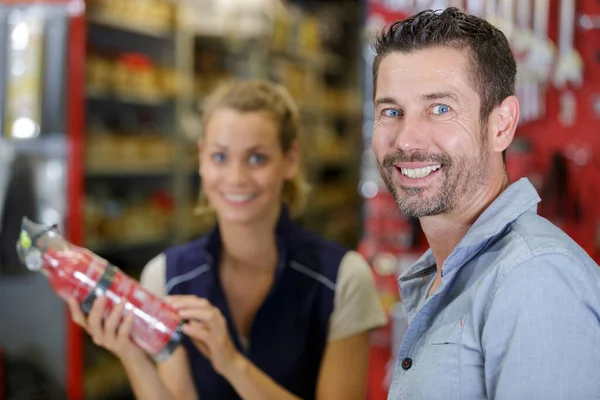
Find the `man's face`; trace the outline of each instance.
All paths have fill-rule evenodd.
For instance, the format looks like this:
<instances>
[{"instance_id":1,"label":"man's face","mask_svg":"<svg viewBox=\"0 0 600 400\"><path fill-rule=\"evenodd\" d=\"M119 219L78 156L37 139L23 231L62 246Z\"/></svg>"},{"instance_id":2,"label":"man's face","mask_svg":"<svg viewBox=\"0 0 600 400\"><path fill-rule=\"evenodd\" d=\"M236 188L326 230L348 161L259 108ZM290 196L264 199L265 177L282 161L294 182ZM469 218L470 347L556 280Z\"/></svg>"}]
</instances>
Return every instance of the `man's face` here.
<instances>
[{"instance_id":1,"label":"man's face","mask_svg":"<svg viewBox=\"0 0 600 400\"><path fill-rule=\"evenodd\" d=\"M382 177L388 188L392 192L401 211L408 216L421 217L449 213L467 204L487 182L491 168L491 153L487 129L480 121L480 99L469 78L469 61L463 52L450 48L431 48L406 54L398 52L388 54L381 62L376 84L375 111L372 145Z\"/></svg>"}]
</instances>

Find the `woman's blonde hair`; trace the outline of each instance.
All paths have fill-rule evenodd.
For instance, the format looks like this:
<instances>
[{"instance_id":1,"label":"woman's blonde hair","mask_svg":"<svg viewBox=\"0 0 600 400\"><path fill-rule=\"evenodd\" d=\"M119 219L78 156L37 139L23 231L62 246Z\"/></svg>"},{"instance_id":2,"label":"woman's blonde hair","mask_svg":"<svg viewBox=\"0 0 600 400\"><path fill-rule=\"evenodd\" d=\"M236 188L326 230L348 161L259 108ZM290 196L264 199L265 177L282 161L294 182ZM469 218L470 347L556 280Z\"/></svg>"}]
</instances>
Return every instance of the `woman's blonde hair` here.
<instances>
[{"instance_id":1,"label":"woman's blonde hair","mask_svg":"<svg viewBox=\"0 0 600 400\"><path fill-rule=\"evenodd\" d=\"M284 154L288 153L299 138L301 129L298 108L290 94L282 85L262 80L244 80L225 83L216 89L204 102L200 139L203 138L207 126L216 111L226 108L241 112L267 112L279 126L279 136L281 148ZM296 174L290 179L285 181L282 191L282 200L287 206L292 216L298 216L305 208L310 187L305 178L302 168L299 168ZM205 217L214 217L214 212L201 188L198 205L195 210L196 214Z\"/></svg>"}]
</instances>

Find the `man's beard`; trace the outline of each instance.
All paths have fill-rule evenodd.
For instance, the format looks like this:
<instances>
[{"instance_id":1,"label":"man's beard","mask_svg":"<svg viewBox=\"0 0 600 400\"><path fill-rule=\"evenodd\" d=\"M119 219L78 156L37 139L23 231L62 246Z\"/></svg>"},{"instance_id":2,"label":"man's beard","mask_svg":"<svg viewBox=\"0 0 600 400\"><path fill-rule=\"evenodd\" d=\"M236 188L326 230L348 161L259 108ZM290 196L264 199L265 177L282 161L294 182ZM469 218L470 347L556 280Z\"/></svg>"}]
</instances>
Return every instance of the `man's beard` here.
<instances>
[{"instance_id":1,"label":"man's beard","mask_svg":"<svg viewBox=\"0 0 600 400\"><path fill-rule=\"evenodd\" d=\"M487 181L491 167L484 139L479 157L470 158L465 156L453 157L446 153L433 154L422 151L417 151L408 153L401 150L387 153L382 163L377 160L379 170L388 190L392 193L401 212L408 217L423 217L450 213L458 208L464 199L473 198L475 194ZM401 162L420 162L432 164L438 164L442 167L437 173L442 175L441 185L432 193L427 194L428 188L420 187L406 187L394 182L394 176L399 173L394 165Z\"/></svg>"}]
</instances>

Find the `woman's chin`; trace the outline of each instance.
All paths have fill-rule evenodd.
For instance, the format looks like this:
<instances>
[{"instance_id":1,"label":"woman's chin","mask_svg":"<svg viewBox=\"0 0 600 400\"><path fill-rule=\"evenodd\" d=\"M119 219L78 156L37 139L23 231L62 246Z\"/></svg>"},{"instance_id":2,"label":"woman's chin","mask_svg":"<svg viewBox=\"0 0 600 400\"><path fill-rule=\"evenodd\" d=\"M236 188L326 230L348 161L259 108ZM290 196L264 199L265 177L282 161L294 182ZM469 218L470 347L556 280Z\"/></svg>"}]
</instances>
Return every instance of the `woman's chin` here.
<instances>
[{"instance_id":1,"label":"woman's chin","mask_svg":"<svg viewBox=\"0 0 600 400\"><path fill-rule=\"evenodd\" d=\"M233 207L223 207L223 209L218 212L221 222L236 224L246 224L255 223L270 216L269 210L275 207L266 207L257 203L257 204L248 205L243 207L237 205Z\"/></svg>"}]
</instances>

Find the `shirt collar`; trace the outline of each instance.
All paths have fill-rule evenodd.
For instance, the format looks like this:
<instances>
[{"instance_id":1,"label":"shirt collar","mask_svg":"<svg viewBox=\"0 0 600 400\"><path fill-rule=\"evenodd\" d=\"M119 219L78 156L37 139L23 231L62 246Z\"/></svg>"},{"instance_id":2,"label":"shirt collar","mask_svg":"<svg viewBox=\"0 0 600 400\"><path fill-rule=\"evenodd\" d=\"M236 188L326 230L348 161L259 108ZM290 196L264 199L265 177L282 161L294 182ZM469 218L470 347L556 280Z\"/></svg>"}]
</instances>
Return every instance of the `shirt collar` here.
<instances>
[{"instance_id":1,"label":"shirt collar","mask_svg":"<svg viewBox=\"0 0 600 400\"><path fill-rule=\"evenodd\" d=\"M541 200L536 190L527 178L522 178L512 184L501 193L479 217L456 247L455 252L460 249L476 246L500 233L511 223L521 215L527 212L532 212L537 213L537 205ZM435 265L435 261L431 249L428 249L403 276L401 279L409 279L415 276L420 276L423 271Z\"/></svg>"},{"instance_id":2,"label":"shirt collar","mask_svg":"<svg viewBox=\"0 0 600 400\"><path fill-rule=\"evenodd\" d=\"M512 184L506 189L488 206L471 227L467 233L456 247L470 247L478 244L496 235L506 228L507 225L511 223L524 213L529 212L537 213L537 205L541 200L536 190L527 178L522 178Z\"/></svg>"}]
</instances>

